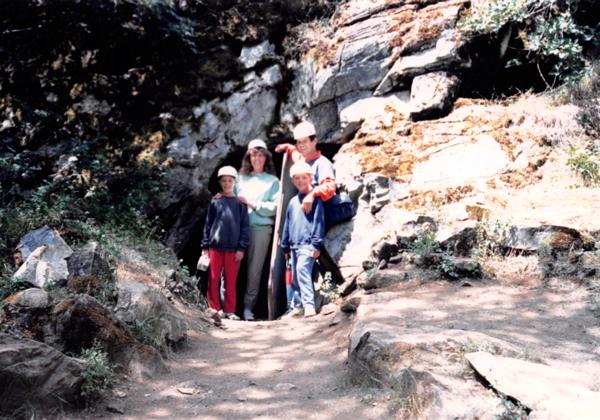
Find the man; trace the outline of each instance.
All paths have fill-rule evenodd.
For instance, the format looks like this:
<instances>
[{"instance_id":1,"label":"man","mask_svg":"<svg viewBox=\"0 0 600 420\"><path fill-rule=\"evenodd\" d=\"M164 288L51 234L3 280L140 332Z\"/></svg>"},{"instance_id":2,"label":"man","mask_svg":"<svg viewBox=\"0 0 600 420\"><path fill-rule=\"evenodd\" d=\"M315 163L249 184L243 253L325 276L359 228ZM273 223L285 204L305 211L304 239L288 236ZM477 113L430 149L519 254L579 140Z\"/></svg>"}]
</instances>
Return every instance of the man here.
<instances>
[{"instance_id":1,"label":"man","mask_svg":"<svg viewBox=\"0 0 600 420\"><path fill-rule=\"evenodd\" d=\"M313 171L312 190L303 200L302 205L306 214L310 212L315 198L318 197L325 203L329 200L336 194L335 171L332 162L326 157L321 154L317 149L318 142L314 125L310 122L304 121L295 126L293 130L293 135L296 142L296 146L286 143L278 145L275 149L276 152L286 152L293 162L304 161L310 165Z\"/></svg>"}]
</instances>

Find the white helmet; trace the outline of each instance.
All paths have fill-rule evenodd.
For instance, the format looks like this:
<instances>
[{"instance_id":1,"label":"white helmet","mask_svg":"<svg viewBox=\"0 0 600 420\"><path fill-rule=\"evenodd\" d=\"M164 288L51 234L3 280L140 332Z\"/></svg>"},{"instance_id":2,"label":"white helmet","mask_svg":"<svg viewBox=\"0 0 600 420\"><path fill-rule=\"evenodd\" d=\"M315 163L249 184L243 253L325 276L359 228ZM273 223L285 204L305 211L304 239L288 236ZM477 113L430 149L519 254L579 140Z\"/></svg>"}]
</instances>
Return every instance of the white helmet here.
<instances>
[{"instance_id":1,"label":"white helmet","mask_svg":"<svg viewBox=\"0 0 600 420\"><path fill-rule=\"evenodd\" d=\"M221 176L229 176L233 177L237 180L237 172L235 168L231 166L224 166L219 169L217 176L218 180Z\"/></svg>"},{"instance_id":2,"label":"white helmet","mask_svg":"<svg viewBox=\"0 0 600 420\"><path fill-rule=\"evenodd\" d=\"M299 161L292 165L290 169L290 177L292 177L292 179L295 175L304 174L308 174L312 176L313 171L312 170L311 166L307 163L303 161Z\"/></svg>"},{"instance_id":3,"label":"white helmet","mask_svg":"<svg viewBox=\"0 0 600 420\"><path fill-rule=\"evenodd\" d=\"M266 144L263 140L259 139L252 139L248 144L248 150L254 149L258 148L267 149L267 145Z\"/></svg>"},{"instance_id":4,"label":"white helmet","mask_svg":"<svg viewBox=\"0 0 600 420\"><path fill-rule=\"evenodd\" d=\"M312 136L316 136L316 131L314 125L307 121L303 121L295 126L293 130L293 135L295 140Z\"/></svg>"}]
</instances>

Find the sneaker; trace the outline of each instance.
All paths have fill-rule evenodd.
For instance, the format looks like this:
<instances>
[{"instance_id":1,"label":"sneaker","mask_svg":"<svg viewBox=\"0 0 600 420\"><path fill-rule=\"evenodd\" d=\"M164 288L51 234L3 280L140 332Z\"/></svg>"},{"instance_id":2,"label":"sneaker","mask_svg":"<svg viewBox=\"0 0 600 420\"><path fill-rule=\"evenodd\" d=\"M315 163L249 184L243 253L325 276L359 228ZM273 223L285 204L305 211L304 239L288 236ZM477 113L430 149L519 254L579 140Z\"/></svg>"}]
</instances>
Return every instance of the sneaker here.
<instances>
[{"instance_id":1,"label":"sneaker","mask_svg":"<svg viewBox=\"0 0 600 420\"><path fill-rule=\"evenodd\" d=\"M302 314L302 308L300 307L291 307L290 309L289 307L285 314L281 316L281 319L287 319L295 317L300 317Z\"/></svg>"},{"instance_id":2,"label":"sneaker","mask_svg":"<svg viewBox=\"0 0 600 420\"><path fill-rule=\"evenodd\" d=\"M224 316L229 319L231 320L238 321L242 319L234 313L224 313Z\"/></svg>"},{"instance_id":3,"label":"sneaker","mask_svg":"<svg viewBox=\"0 0 600 420\"><path fill-rule=\"evenodd\" d=\"M224 318L225 316L224 312L222 311L224 310L219 310L218 312L217 310L217 314L220 318Z\"/></svg>"},{"instance_id":4,"label":"sneaker","mask_svg":"<svg viewBox=\"0 0 600 420\"><path fill-rule=\"evenodd\" d=\"M254 315L250 309L244 309L243 316L244 320L248 321L252 321L255 319L254 316Z\"/></svg>"},{"instance_id":5,"label":"sneaker","mask_svg":"<svg viewBox=\"0 0 600 420\"><path fill-rule=\"evenodd\" d=\"M311 306L307 306L304 311L304 317L313 317L317 315L315 308Z\"/></svg>"}]
</instances>

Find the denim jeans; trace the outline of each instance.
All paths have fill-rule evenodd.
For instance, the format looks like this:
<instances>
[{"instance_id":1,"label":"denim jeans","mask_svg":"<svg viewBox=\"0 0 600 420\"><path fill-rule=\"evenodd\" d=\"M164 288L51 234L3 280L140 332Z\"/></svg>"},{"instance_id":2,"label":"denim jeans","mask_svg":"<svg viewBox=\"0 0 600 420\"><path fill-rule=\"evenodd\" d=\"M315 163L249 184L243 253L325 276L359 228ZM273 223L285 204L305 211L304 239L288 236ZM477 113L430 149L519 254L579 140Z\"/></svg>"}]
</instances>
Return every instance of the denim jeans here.
<instances>
[{"instance_id":1,"label":"denim jeans","mask_svg":"<svg viewBox=\"0 0 600 420\"><path fill-rule=\"evenodd\" d=\"M315 306L314 299L314 291L312 278L315 259L313 257L314 250L309 247L303 247L291 250L292 280L292 286L287 288L288 307Z\"/></svg>"}]
</instances>

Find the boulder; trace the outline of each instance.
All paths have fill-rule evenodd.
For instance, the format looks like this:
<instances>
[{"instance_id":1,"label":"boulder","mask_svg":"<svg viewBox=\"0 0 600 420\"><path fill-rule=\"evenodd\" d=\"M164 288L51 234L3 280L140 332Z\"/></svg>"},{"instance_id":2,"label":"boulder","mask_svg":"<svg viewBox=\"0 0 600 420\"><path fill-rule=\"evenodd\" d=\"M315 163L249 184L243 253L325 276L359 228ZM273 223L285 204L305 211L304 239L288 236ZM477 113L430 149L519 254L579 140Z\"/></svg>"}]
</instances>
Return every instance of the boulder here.
<instances>
[{"instance_id":1,"label":"boulder","mask_svg":"<svg viewBox=\"0 0 600 420\"><path fill-rule=\"evenodd\" d=\"M582 246L581 234L577 230L562 226L546 225L532 227L520 227L514 226L510 228L506 236L502 241L502 246L516 250L540 252L548 252L552 250L559 250L564 251L577 249Z\"/></svg>"},{"instance_id":2,"label":"boulder","mask_svg":"<svg viewBox=\"0 0 600 420\"><path fill-rule=\"evenodd\" d=\"M410 272L399 268L389 268L383 269L376 270L371 274L360 279L357 284L360 287L366 290L383 288L389 286L408 280L411 276Z\"/></svg>"},{"instance_id":3,"label":"boulder","mask_svg":"<svg viewBox=\"0 0 600 420\"><path fill-rule=\"evenodd\" d=\"M31 288L19 292L6 298L5 302L18 306L32 308L45 308L49 306L50 301L48 293L44 290L37 288Z\"/></svg>"},{"instance_id":4,"label":"boulder","mask_svg":"<svg viewBox=\"0 0 600 420\"><path fill-rule=\"evenodd\" d=\"M56 342L52 344L66 352L78 354L84 349L92 347L97 342L108 355L111 361L118 363L133 377L137 379L151 377L166 371L166 366L157 350L147 345L140 344L132 334L126 324L113 316L109 310L92 297L88 295L78 295L58 303L53 310L53 328Z\"/></svg>"},{"instance_id":5,"label":"boulder","mask_svg":"<svg viewBox=\"0 0 600 420\"><path fill-rule=\"evenodd\" d=\"M70 257L73 252L56 231L48 226L46 226L31 232L24 236L17 247L24 262L13 276L40 288L53 285L59 282L66 280L68 276L68 268L66 259Z\"/></svg>"},{"instance_id":6,"label":"boulder","mask_svg":"<svg viewBox=\"0 0 600 420\"><path fill-rule=\"evenodd\" d=\"M74 403L78 400L83 379L82 375L84 367L80 361L65 355L46 344L25 338L17 338L5 333L0 333L0 393L3 397L0 407L0 411L9 413L16 409L28 404L45 408L60 407L66 402Z\"/></svg>"},{"instance_id":7,"label":"boulder","mask_svg":"<svg viewBox=\"0 0 600 420\"><path fill-rule=\"evenodd\" d=\"M106 279L110 277L111 273L109 265L107 261L107 255L98 242L94 241L90 241L71 255L68 260L68 268L70 276L75 277L93 276L102 279Z\"/></svg>"},{"instance_id":8,"label":"boulder","mask_svg":"<svg viewBox=\"0 0 600 420\"><path fill-rule=\"evenodd\" d=\"M413 79L411 87L410 100L410 111L409 115L411 120L416 121L442 117L448 114L451 110L460 86L460 82L458 78L445 72L434 72L418 76Z\"/></svg>"},{"instance_id":9,"label":"boulder","mask_svg":"<svg viewBox=\"0 0 600 420\"><path fill-rule=\"evenodd\" d=\"M471 258L464 258L448 256L443 256L441 260L441 269L445 276L451 279L457 279L465 277L474 278L479 278L482 274L481 265L478 260Z\"/></svg>"},{"instance_id":10,"label":"boulder","mask_svg":"<svg viewBox=\"0 0 600 420\"><path fill-rule=\"evenodd\" d=\"M172 343L177 343L186 338L188 326L184 317L162 293L158 288L127 277L125 273L121 271L118 275L116 286L118 293L118 299L114 311L115 315L121 320L129 324L139 324L154 320L153 324L155 331L152 332L162 339Z\"/></svg>"},{"instance_id":11,"label":"boulder","mask_svg":"<svg viewBox=\"0 0 600 420\"><path fill-rule=\"evenodd\" d=\"M255 66L259 63L266 58L270 56L275 55L275 46L268 41L263 41L263 42L253 46L249 47L243 47L240 55L239 60L244 68L249 69Z\"/></svg>"},{"instance_id":12,"label":"boulder","mask_svg":"<svg viewBox=\"0 0 600 420\"><path fill-rule=\"evenodd\" d=\"M441 225L436 233L436 239L442 248L456 256L469 256L477 245L478 241L477 222L472 220L466 220L468 221L457 222L450 224Z\"/></svg>"},{"instance_id":13,"label":"boulder","mask_svg":"<svg viewBox=\"0 0 600 420\"><path fill-rule=\"evenodd\" d=\"M399 396L413 401L418 404L420 418L489 418L495 414L499 414L499 400L482 388L480 384L474 381L466 381L462 374L461 360L459 356L466 343L486 340L504 347L504 343L479 333L459 330L445 330L431 327L413 328L399 328L403 322L398 318L385 318L385 322L366 321L361 318L362 305L358 308L359 318L351 333L348 354L348 364L351 378L355 382L393 389ZM381 313L378 319L384 320Z\"/></svg>"},{"instance_id":14,"label":"boulder","mask_svg":"<svg viewBox=\"0 0 600 420\"><path fill-rule=\"evenodd\" d=\"M569 370L562 366L560 368L507 357L496 356L486 352L466 353L466 358L476 371L481 375L499 392L515 399L525 406L533 410L534 418L543 419L595 418L600 411L600 392L591 391L596 385L596 379L593 374L573 369Z\"/></svg>"}]
</instances>

